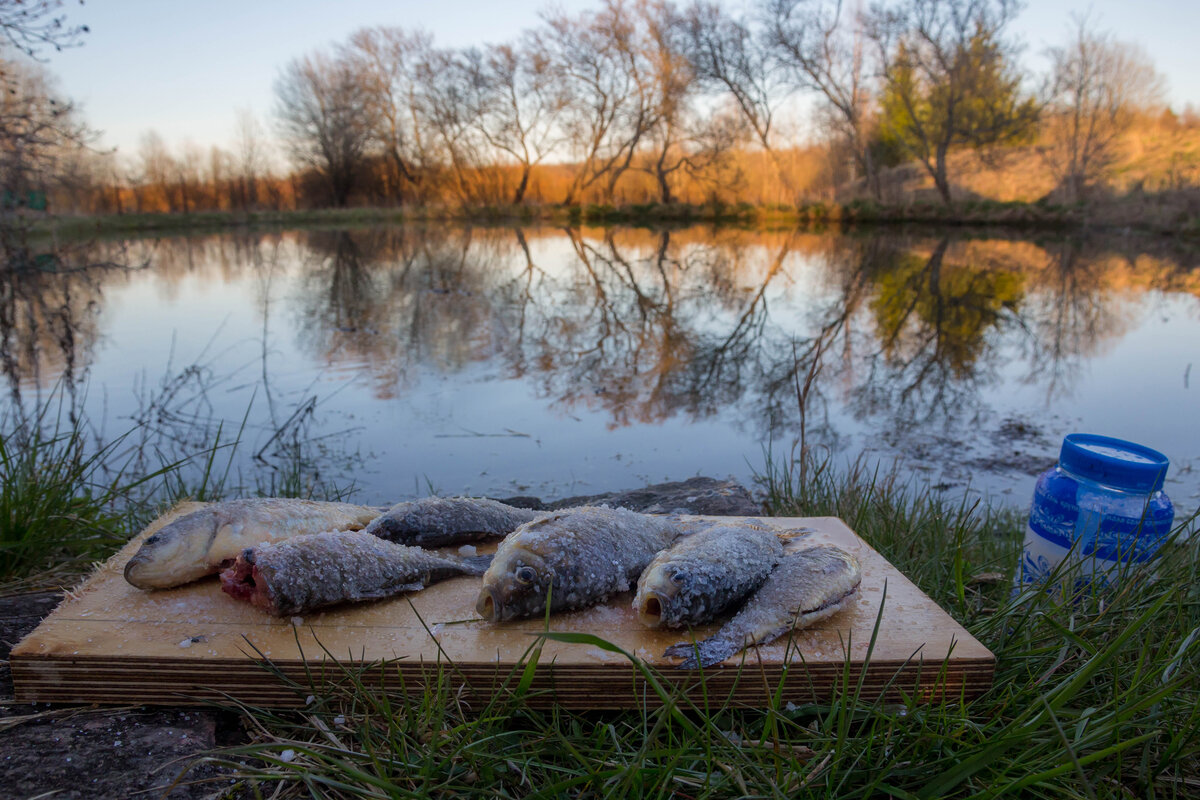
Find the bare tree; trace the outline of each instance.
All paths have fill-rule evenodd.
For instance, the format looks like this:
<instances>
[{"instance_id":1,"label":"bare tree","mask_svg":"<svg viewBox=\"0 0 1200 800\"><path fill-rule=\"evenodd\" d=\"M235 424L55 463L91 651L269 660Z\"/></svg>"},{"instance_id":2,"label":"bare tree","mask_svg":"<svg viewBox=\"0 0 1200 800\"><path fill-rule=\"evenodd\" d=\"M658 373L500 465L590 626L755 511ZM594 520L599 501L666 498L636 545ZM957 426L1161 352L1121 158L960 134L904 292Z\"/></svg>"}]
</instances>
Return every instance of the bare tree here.
<instances>
[{"instance_id":1,"label":"bare tree","mask_svg":"<svg viewBox=\"0 0 1200 800\"><path fill-rule=\"evenodd\" d=\"M346 206L363 169L365 156L375 128L367 102L367 93L362 77L350 59L316 53L291 61L275 84L276 116L281 136L291 158L297 166L314 170L321 178L330 200L337 206Z\"/></svg>"},{"instance_id":2,"label":"bare tree","mask_svg":"<svg viewBox=\"0 0 1200 800\"><path fill-rule=\"evenodd\" d=\"M654 83L642 55L644 51L639 42L641 34L625 0L606 0L601 9L572 18L560 13L548 17L546 27L538 33L539 47L571 99L564 112L564 125L580 164L564 199L567 204L574 202L582 191L605 178L605 196L611 201L619 178L631 165L639 144L656 123L658 110L654 101Z\"/></svg>"},{"instance_id":3,"label":"bare tree","mask_svg":"<svg viewBox=\"0 0 1200 800\"><path fill-rule=\"evenodd\" d=\"M375 144L382 152L391 170L387 173L386 191L398 201L403 202L407 188L416 188L422 182L422 173L429 159L417 97L420 88L418 71L432 49L432 36L422 31L410 32L398 27L379 27L360 30L353 34L343 53L354 62L363 81L368 113L373 122L372 132Z\"/></svg>"},{"instance_id":4,"label":"bare tree","mask_svg":"<svg viewBox=\"0 0 1200 800\"><path fill-rule=\"evenodd\" d=\"M649 132L649 156L646 169L657 182L660 202L669 203L674 200L671 183L674 174L682 170L698 171L709 165L716 154L725 154L728 138L720 134L730 131L726 116L696 113L692 103L699 88L694 68L687 56L684 20L673 4L664 0L638 0L635 9L638 28L642 31L641 46L653 89L654 123Z\"/></svg>"},{"instance_id":5,"label":"bare tree","mask_svg":"<svg viewBox=\"0 0 1200 800\"><path fill-rule=\"evenodd\" d=\"M764 0L761 10L767 22L769 39L774 57L795 87L817 92L828 107L835 134L849 149L869 189L877 199L880 194L877 166L872 152L871 133L875 121L873 111L874 103L863 23L861 15L846 10L843 0Z\"/></svg>"},{"instance_id":6,"label":"bare tree","mask_svg":"<svg viewBox=\"0 0 1200 800\"><path fill-rule=\"evenodd\" d=\"M683 23L686 34L688 55L698 78L709 87L725 91L732 97L764 149L773 152L773 127L778 105L787 91L770 56L769 44L761 33L755 31L749 18L733 16L716 3L696 0L686 9Z\"/></svg>"},{"instance_id":7,"label":"bare tree","mask_svg":"<svg viewBox=\"0 0 1200 800\"><path fill-rule=\"evenodd\" d=\"M1016 0L899 0L871 8L867 29L878 49L884 83L881 104L882 134L925 166L944 202L952 201L946 161L952 147L961 145L978 148L1016 140L1030 132L1038 114L1035 102L1021 93L1021 78L1014 67L1014 46L1000 37L1020 8Z\"/></svg>"},{"instance_id":8,"label":"bare tree","mask_svg":"<svg viewBox=\"0 0 1200 800\"><path fill-rule=\"evenodd\" d=\"M1058 179L1065 198L1072 201L1082 199L1089 185L1101 179L1111 164L1115 142L1131 125L1137 116L1163 104L1164 81L1154 68L1148 55L1138 46L1118 41L1109 32L1096 32L1088 16L1074 16L1070 40L1066 45L1049 49L1052 66L1046 93L1046 111L1044 122L1048 143L1046 147L1047 163Z\"/></svg>"},{"instance_id":9,"label":"bare tree","mask_svg":"<svg viewBox=\"0 0 1200 800\"><path fill-rule=\"evenodd\" d=\"M55 182L64 158L70 151L85 147L92 137L92 132L80 121L72 103L56 96L51 76L37 63L0 62L0 129L0 190L4 192L3 205L5 211L18 209L27 204L32 192L43 198Z\"/></svg>"},{"instance_id":10,"label":"bare tree","mask_svg":"<svg viewBox=\"0 0 1200 800\"><path fill-rule=\"evenodd\" d=\"M141 196L138 205L138 211L155 211L165 209L172 212L176 210L174 203L174 195L170 190L171 177L174 171L172 160L162 136L154 129L144 132L139 142L137 171L140 179Z\"/></svg>"},{"instance_id":11,"label":"bare tree","mask_svg":"<svg viewBox=\"0 0 1200 800\"><path fill-rule=\"evenodd\" d=\"M204 183L201 176L204 158L203 151L193 141L185 141L179 151L178 157L174 159L175 182L180 199L179 207L186 214L207 203L204 197Z\"/></svg>"},{"instance_id":12,"label":"bare tree","mask_svg":"<svg viewBox=\"0 0 1200 800\"><path fill-rule=\"evenodd\" d=\"M64 5L63 0L0 0L0 32L5 40L0 45L6 44L31 57L36 57L43 46L51 46L57 51L80 44L81 37L90 31L88 26L68 24L65 13L60 13Z\"/></svg>"},{"instance_id":13,"label":"bare tree","mask_svg":"<svg viewBox=\"0 0 1200 800\"><path fill-rule=\"evenodd\" d=\"M211 145L208 150L206 167L202 181L207 190L207 200L210 208L217 210L226 210L236 207L239 194L236 185L240 182L235 178L236 172L233 158L228 152L216 145Z\"/></svg>"},{"instance_id":14,"label":"bare tree","mask_svg":"<svg viewBox=\"0 0 1200 800\"><path fill-rule=\"evenodd\" d=\"M533 168L547 157L563 142L564 133L558 121L569 99L555 78L548 57L528 37L523 42L490 46L483 51L469 51L465 54L469 81L474 87L474 102L469 115L472 122L489 146L504 157L513 158L520 167L520 177L512 198L514 205L522 202L528 189Z\"/></svg>"},{"instance_id":15,"label":"bare tree","mask_svg":"<svg viewBox=\"0 0 1200 800\"><path fill-rule=\"evenodd\" d=\"M258 180L266 171L267 159L263 128L251 109L243 108L237 111L235 130L235 160L234 168L236 172L238 203L244 211L258 206Z\"/></svg>"},{"instance_id":16,"label":"bare tree","mask_svg":"<svg viewBox=\"0 0 1200 800\"><path fill-rule=\"evenodd\" d=\"M466 203L480 198L475 196L476 185L470 178L480 162L478 128L475 124L473 110L477 104L474 98L471 70L464 55L453 49L429 50L417 68L418 89L413 98L413 109L428 129L427 150L436 154L441 164L448 166L453 180L454 190L461 202Z\"/></svg>"}]
</instances>

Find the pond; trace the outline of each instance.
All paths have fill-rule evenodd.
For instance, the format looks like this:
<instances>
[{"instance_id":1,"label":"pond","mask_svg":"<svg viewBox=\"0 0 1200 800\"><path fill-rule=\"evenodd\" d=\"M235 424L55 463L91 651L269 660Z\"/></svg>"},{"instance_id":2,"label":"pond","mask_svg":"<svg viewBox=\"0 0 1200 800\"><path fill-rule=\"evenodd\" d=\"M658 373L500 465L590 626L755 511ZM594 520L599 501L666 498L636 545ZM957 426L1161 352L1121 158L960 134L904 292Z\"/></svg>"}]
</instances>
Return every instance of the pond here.
<instances>
[{"instance_id":1,"label":"pond","mask_svg":"<svg viewBox=\"0 0 1200 800\"><path fill-rule=\"evenodd\" d=\"M994 502L1027 505L1034 475L1054 462L1062 436L1077 429L1127 438L1158 448L1172 459L1167 488L1180 511L1193 509L1200 494L1200 279L1197 256L1160 239L1015 238L992 232L887 229L838 233L795 230L471 227L448 225L302 230L94 242L5 278L0 348L9 389L1 404L7 423L59 397L58 413L83 415L96 442L114 442L143 469L192 455L221 440L214 467L246 491L277 485L290 470L307 482L351 490L358 501L383 503L430 493L557 497L621 489L703 474L746 482L802 444L843 463L858 457L901 467L939 490L982 493Z\"/></svg>"}]
</instances>

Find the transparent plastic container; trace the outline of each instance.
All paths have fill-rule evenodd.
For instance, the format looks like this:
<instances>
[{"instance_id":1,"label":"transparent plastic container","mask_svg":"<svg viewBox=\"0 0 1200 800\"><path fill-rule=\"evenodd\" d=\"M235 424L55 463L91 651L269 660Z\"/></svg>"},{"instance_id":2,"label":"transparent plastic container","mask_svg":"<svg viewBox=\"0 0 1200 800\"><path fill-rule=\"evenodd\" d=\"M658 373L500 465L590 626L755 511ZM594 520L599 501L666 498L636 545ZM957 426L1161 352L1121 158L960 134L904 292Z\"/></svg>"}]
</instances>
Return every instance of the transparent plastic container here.
<instances>
[{"instance_id":1,"label":"transparent plastic container","mask_svg":"<svg viewBox=\"0 0 1200 800\"><path fill-rule=\"evenodd\" d=\"M1128 566L1151 560L1170 531L1174 516L1173 505L1162 489L1169 463L1165 455L1142 445L1105 436L1077 433L1065 437L1057 465L1039 476L1035 488L1017 584L1044 583L1066 558L1073 562L1067 568L1077 584L1101 586L1117 581Z\"/></svg>"}]
</instances>

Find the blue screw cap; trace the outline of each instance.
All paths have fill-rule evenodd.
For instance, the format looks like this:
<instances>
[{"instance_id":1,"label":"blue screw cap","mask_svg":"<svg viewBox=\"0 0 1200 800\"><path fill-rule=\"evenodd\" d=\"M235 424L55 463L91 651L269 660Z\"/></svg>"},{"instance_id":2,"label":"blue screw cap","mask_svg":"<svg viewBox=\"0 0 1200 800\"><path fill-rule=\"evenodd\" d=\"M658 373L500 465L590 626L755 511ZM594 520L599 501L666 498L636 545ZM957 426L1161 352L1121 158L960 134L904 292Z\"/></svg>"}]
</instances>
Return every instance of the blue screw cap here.
<instances>
[{"instance_id":1,"label":"blue screw cap","mask_svg":"<svg viewBox=\"0 0 1200 800\"><path fill-rule=\"evenodd\" d=\"M1152 493L1162 489L1169 464L1167 457L1154 449L1132 442L1095 434L1073 433L1065 436L1058 461L1065 470L1096 482L1130 491Z\"/></svg>"}]
</instances>

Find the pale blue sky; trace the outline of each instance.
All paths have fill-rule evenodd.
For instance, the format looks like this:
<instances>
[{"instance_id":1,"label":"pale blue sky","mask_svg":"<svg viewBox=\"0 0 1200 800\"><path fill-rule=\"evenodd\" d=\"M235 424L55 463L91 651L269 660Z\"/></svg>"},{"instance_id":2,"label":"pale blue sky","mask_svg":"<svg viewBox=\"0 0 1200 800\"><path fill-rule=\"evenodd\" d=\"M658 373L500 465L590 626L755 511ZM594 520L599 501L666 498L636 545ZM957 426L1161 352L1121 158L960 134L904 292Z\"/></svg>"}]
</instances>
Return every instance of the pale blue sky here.
<instances>
[{"instance_id":1,"label":"pale blue sky","mask_svg":"<svg viewBox=\"0 0 1200 800\"><path fill-rule=\"evenodd\" d=\"M104 143L133 155L144 131L156 129L173 148L188 139L204 147L214 144L231 146L237 108L249 108L267 123L273 103L272 85L281 67L294 57L342 40L360 26L394 25L431 30L440 45L457 46L510 39L538 22L538 12L550 5L544 0L445 0L433 2L370 0L191 0L88 0L82 8L68 3L69 20L92 28L82 48L47 55L49 69L58 75L64 93L82 103L87 121L104 132ZM1071 12L1091 7L1102 28L1113 30L1120 39L1141 43L1167 79L1171 104L1200 106L1200 3L1196 0L1093 0L1046 0L1030 3L1012 29L1023 44L1030 67L1042 66L1041 51L1064 38ZM558 0L569 12L597 6L599 0Z\"/></svg>"}]
</instances>

